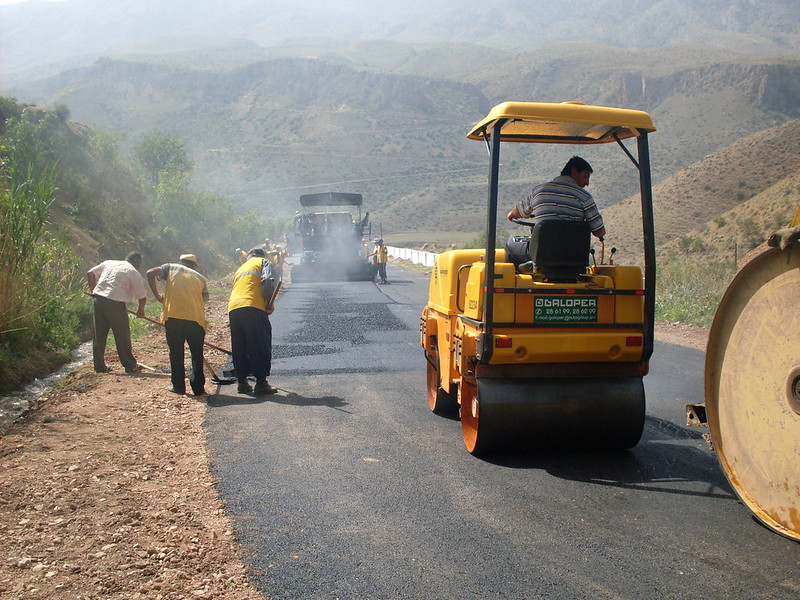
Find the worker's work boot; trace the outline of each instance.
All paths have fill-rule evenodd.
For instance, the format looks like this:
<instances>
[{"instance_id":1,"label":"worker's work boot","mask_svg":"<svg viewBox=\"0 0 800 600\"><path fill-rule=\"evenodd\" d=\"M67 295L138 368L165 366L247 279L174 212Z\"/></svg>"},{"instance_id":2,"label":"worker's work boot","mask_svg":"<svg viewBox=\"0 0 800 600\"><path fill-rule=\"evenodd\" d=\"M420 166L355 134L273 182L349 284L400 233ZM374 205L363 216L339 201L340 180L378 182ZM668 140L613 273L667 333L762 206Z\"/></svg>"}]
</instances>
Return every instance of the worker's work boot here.
<instances>
[{"instance_id":1,"label":"worker's work boot","mask_svg":"<svg viewBox=\"0 0 800 600\"><path fill-rule=\"evenodd\" d=\"M238 393L243 394L252 394L253 390L252 386L245 379L244 381L240 380L238 383L238 387L237 389Z\"/></svg>"},{"instance_id":2,"label":"worker's work boot","mask_svg":"<svg viewBox=\"0 0 800 600\"><path fill-rule=\"evenodd\" d=\"M253 390L254 395L260 396L261 395L268 395L277 393L278 389L271 386L266 380L262 380L264 381L257 382Z\"/></svg>"}]
</instances>

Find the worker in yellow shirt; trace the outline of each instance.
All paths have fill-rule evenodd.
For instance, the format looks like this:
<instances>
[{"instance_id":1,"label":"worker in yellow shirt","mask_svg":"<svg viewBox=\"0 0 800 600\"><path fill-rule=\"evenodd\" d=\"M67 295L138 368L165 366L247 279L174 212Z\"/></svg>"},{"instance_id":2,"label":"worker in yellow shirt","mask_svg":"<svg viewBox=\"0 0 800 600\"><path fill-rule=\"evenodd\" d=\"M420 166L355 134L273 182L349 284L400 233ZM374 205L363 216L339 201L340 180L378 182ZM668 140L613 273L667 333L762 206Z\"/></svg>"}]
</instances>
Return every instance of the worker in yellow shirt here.
<instances>
[{"instance_id":1,"label":"worker in yellow shirt","mask_svg":"<svg viewBox=\"0 0 800 600\"><path fill-rule=\"evenodd\" d=\"M162 303L162 322L165 327L171 370L171 385L168 390L178 394L186 393L186 375L184 361L185 344L189 347L192 367L189 380L194 396L205 395L205 376L203 368L203 348L206 330L205 305L209 297L207 289L207 278L200 273L196 257L192 254L182 254L179 263L168 263L147 270L148 283L157 300ZM164 294L158 291L157 280L165 281Z\"/></svg>"},{"instance_id":2,"label":"worker in yellow shirt","mask_svg":"<svg viewBox=\"0 0 800 600\"><path fill-rule=\"evenodd\" d=\"M232 355L234 367L238 381L238 393L264 395L276 393L277 389L271 386L267 381L271 368L272 346L272 330L268 315L275 311L270 303L276 284L273 262L268 259L266 251L260 246L248 251L247 259L235 273L233 287L228 306L231 337ZM256 379L255 387L251 386L247 378L251 373Z\"/></svg>"},{"instance_id":3,"label":"worker in yellow shirt","mask_svg":"<svg viewBox=\"0 0 800 600\"><path fill-rule=\"evenodd\" d=\"M384 239L380 238L374 243L376 244L375 251L369 254L368 257L376 256L378 272L380 279L380 284L388 284L386 272L386 265L388 261L388 250L384 243Z\"/></svg>"}]
</instances>

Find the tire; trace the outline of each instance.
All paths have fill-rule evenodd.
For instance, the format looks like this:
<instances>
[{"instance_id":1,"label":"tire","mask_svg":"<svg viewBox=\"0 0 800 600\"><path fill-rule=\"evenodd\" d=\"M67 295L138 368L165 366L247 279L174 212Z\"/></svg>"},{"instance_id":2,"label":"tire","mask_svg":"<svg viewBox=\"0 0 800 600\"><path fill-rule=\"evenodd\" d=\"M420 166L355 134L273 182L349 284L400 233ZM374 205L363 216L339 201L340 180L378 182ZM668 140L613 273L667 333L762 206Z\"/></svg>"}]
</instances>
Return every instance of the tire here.
<instances>
[{"instance_id":1,"label":"tire","mask_svg":"<svg viewBox=\"0 0 800 600\"><path fill-rule=\"evenodd\" d=\"M453 392L445 392L440 384L441 382L439 370L438 350L435 349L433 355L428 354L426 357L427 365L427 381L428 399L430 410L435 414L442 416L452 417L456 416L458 407L457 394Z\"/></svg>"},{"instance_id":2,"label":"tire","mask_svg":"<svg viewBox=\"0 0 800 600\"><path fill-rule=\"evenodd\" d=\"M485 427L481 427L481 413L477 382L473 379L463 377L459 383L458 392L460 404L460 412L462 427L462 433L465 445L469 453L475 456L479 456L486 453L491 447L491 440L486 439Z\"/></svg>"}]
</instances>

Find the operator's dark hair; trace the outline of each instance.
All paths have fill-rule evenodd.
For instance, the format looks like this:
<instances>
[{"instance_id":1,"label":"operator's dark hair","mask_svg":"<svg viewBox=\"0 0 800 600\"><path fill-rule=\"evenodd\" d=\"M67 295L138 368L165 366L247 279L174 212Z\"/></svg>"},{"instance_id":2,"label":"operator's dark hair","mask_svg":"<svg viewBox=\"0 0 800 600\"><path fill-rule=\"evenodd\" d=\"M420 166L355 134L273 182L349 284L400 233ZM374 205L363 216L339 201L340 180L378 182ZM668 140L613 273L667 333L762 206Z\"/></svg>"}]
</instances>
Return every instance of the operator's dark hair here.
<instances>
[{"instance_id":1,"label":"operator's dark hair","mask_svg":"<svg viewBox=\"0 0 800 600\"><path fill-rule=\"evenodd\" d=\"M129 262L133 263L135 261L143 259L141 253L134 251L128 254L125 259Z\"/></svg>"},{"instance_id":2,"label":"operator's dark hair","mask_svg":"<svg viewBox=\"0 0 800 600\"><path fill-rule=\"evenodd\" d=\"M562 170L561 173L562 176L570 176L573 168L577 169L579 172L587 170L592 174L593 170L591 166L584 158L577 156L573 156L566 164Z\"/></svg>"}]
</instances>

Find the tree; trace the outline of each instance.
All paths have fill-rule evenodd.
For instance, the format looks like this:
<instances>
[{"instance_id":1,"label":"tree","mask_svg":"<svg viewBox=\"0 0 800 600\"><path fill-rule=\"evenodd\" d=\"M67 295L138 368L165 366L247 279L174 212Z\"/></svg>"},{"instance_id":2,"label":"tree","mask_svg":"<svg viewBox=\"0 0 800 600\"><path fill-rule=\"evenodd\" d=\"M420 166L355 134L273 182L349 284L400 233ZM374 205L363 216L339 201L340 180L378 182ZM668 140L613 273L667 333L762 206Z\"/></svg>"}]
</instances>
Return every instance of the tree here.
<instances>
[{"instance_id":1,"label":"tree","mask_svg":"<svg viewBox=\"0 0 800 600\"><path fill-rule=\"evenodd\" d=\"M191 231L200 216L196 204L194 196L189 187L189 179L176 171L161 171L156 185L154 203L160 219L165 225L176 228L181 231Z\"/></svg>"},{"instance_id":2,"label":"tree","mask_svg":"<svg viewBox=\"0 0 800 600\"><path fill-rule=\"evenodd\" d=\"M160 174L165 172L173 174L178 174L182 177L190 177L193 170L193 161L188 158L184 145L177 136L168 135L154 128L150 133L146 134L133 149L134 158L142 170L143 176L148 183L153 186L158 185Z\"/></svg>"},{"instance_id":3,"label":"tree","mask_svg":"<svg viewBox=\"0 0 800 600\"><path fill-rule=\"evenodd\" d=\"M118 163L119 145L125 138L125 133L114 131L103 131L97 130L92 132L90 140L90 146L93 154L99 159L111 164Z\"/></svg>"}]
</instances>

